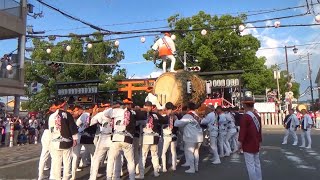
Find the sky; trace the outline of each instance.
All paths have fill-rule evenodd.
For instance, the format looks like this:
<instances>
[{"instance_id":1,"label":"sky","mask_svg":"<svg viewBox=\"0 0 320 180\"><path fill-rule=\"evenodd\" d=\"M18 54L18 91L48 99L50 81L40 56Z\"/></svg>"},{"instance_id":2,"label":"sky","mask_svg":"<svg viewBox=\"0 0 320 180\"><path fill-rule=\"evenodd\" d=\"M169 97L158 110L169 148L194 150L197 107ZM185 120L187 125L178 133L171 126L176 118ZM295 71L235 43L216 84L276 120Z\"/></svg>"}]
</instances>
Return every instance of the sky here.
<instances>
[{"instance_id":1,"label":"sky","mask_svg":"<svg viewBox=\"0 0 320 180\"><path fill-rule=\"evenodd\" d=\"M166 27L167 23L165 19L175 14L179 14L183 17L188 17L196 14L201 11L214 15L261 10L270 9L277 9L297 6L306 4L305 0L267 0L269 1L245 0L168 0L157 1L151 0L64 0L42 0L48 3L83 20L112 31L120 31L137 29ZM320 26L318 27L293 27L287 28L249 29L242 32L245 34L251 34L261 40L261 48L280 47L319 42L320 38ZM128 70L128 77L137 78L154 77L160 74L161 70L155 68L152 62L148 62L143 59L142 54L149 50L155 37L146 37L146 43L141 43L139 38L120 40L120 44L119 48L125 52L125 58L121 63L143 62L144 63L120 65ZM46 34L91 33L95 31L80 23L67 18L56 12L41 5L34 0L28 1L35 6L34 11L37 12L43 11L44 17L35 19L29 16L27 25L32 25L35 31L46 31ZM298 53L294 54L291 49L288 49L288 61L297 59L301 56L305 56L308 52L312 53L311 57L312 71L312 79L314 83L319 67L320 63L318 59L320 54L319 50L320 45L311 45L307 46L298 46ZM301 84L301 94L309 85L309 80L307 79L307 64L304 57L302 60L289 64L289 71L294 74L295 80ZM285 53L283 48L277 49L263 50L257 51L257 56L265 56L267 59L266 65L280 64L280 69L285 70ZM286 11L277 12L269 14L258 15L249 17L248 21L278 17L306 13L306 8L299 8ZM302 17L298 17L280 20L281 25L290 24L305 24L314 23L314 15L310 14ZM15 49L17 44L16 40L8 40L6 41L0 41L0 55L11 51ZM258 26L273 25L275 21L266 21L261 23L247 24L247 26L253 27ZM320 4L313 7L315 13L320 13ZM309 99L310 95L306 94L301 100ZM128 22L140 22L142 21L146 23L140 23L124 24ZM120 38L123 36L113 36L109 38ZM27 47L32 45L29 41ZM124 23L121 25L114 25L120 23ZM27 53L26 56L31 55Z\"/></svg>"}]
</instances>

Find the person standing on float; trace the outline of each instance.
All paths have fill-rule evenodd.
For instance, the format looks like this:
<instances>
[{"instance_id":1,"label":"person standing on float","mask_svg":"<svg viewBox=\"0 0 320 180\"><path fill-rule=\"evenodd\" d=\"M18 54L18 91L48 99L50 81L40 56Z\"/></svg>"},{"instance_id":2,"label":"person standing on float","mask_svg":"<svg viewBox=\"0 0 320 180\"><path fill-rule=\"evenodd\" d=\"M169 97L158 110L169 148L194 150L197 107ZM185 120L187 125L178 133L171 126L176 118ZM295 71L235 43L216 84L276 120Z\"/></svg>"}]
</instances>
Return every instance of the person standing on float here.
<instances>
[{"instance_id":1,"label":"person standing on float","mask_svg":"<svg viewBox=\"0 0 320 180\"><path fill-rule=\"evenodd\" d=\"M176 60L174 56L174 55L176 52L175 44L173 40L171 38L171 34L168 32L167 31L164 35L164 37L158 39L152 47L152 49L156 51L156 54L158 51L158 56L162 59L163 63L163 70L164 74L167 70L166 67L167 58L171 60L171 63L170 72L176 72L174 69L175 64Z\"/></svg>"}]
</instances>

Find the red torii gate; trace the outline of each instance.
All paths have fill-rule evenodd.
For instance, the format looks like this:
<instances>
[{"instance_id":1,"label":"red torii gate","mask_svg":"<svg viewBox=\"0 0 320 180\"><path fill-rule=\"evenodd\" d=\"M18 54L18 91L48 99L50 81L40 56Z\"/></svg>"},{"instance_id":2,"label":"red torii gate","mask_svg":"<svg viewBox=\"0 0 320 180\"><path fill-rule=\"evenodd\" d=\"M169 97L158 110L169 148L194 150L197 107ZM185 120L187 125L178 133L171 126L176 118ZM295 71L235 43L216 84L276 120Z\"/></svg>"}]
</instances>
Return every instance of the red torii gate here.
<instances>
[{"instance_id":1,"label":"red torii gate","mask_svg":"<svg viewBox=\"0 0 320 180\"><path fill-rule=\"evenodd\" d=\"M122 87L118 88L118 91L123 92L128 92L127 96L128 98L132 98L132 92L135 91L146 91L148 87L153 87L156 80L156 78L152 78L148 79L132 79L118 80L117 83L119 85L125 85L125 87ZM138 85L140 86L137 86Z\"/></svg>"}]
</instances>

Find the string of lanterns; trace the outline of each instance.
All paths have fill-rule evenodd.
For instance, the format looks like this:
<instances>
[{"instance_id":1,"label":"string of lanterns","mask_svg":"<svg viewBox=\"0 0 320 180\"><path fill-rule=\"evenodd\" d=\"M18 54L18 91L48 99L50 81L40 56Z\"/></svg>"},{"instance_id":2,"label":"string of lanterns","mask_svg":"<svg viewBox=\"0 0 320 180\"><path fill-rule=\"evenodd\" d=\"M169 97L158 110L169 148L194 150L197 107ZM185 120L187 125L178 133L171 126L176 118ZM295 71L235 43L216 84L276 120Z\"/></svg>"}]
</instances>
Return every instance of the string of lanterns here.
<instances>
[{"instance_id":1,"label":"string of lanterns","mask_svg":"<svg viewBox=\"0 0 320 180\"><path fill-rule=\"evenodd\" d=\"M246 25L242 24L241 23L238 27L239 32L243 32L246 29L257 28L259 27L246 27ZM278 28L281 26L281 22L278 20L277 19L274 23L274 28ZM120 45L120 41L118 40L122 38L120 38L114 40L114 46L119 47ZM208 31L207 29L203 29L200 32L203 36L207 35ZM145 36L141 36L140 38L140 42L143 43L147 42L146 41L146 37ZM314 18L317 23L320 23L320 14L319 14L314 17L316 18ZM93 43L88 43L87 46L88 50L89 49L93 48ZM50 39L48 40L55 40L55 36L51 35L47 37ZM73 48L69 45L67 45L66 48L67 51L69 51ZM172 40L176 40L176 35L174 34L172 34L171 37ZM46 51L49 54L53 51L49 48L47 48ZM169 30L169 32L178 32L181 30ZM318 25L316 24L308 24L311 25ZM264 28L268 28L271 26L268 26ZM289 25L285 26L282 27L288 27ZM301 26L299 25L292 25L295 26ZM308 26L306 25L300 25L303 26ZM209 30L211 30L210 28ZM193 31L195 31L194 29ZM134 37L136 37L135 35ZM36 38L35 36L34 38Z\"/></svg>"}]
</instances>

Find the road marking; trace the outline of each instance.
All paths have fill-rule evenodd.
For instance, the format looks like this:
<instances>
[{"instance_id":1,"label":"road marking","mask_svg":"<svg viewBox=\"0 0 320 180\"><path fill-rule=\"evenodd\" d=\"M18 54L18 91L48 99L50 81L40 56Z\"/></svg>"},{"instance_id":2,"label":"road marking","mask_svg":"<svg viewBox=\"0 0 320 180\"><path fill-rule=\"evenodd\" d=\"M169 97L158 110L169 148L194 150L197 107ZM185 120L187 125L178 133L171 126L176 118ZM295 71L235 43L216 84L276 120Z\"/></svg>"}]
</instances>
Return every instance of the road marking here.
<instances>
[{"instance_id":1,"label":"road marking","mask_svg":"<svg viewBox=\"0 0 320 180\"><path fill-rule=\"evenodd\" d=\"M301 159L301 158L294 155L294 153L290 152L286 151L288 150L281 149L281 151L289 161L293 162L297 168L301 169L305 169L316 170L316 168L315 167L306 165L306 162Z\"/></svg>"},{"instance_id":2,"label":"road marking","mask_svg":"<svg viewBox=\"0 0 320 180\"><path fill-rule=\"evenodd\" d=\"M231 155L231 159L230 162L237 163L241 163L240 159L240 155L237 153L235 153Z\"/></svg>"},{"instance_id":3,"label":"road marking","mask_svg":"<svg viewBox=\"0 0 320 180\"><path fill-rule=\"evenodd\" d=\"M9 164L1 166L0 169L3 169L17 166L18 165L24 164L30 162L36 161L40 159L41 158L37 157L35 158L29 159L24 161L16 162Z\"/></svg>"}]
</instances>

